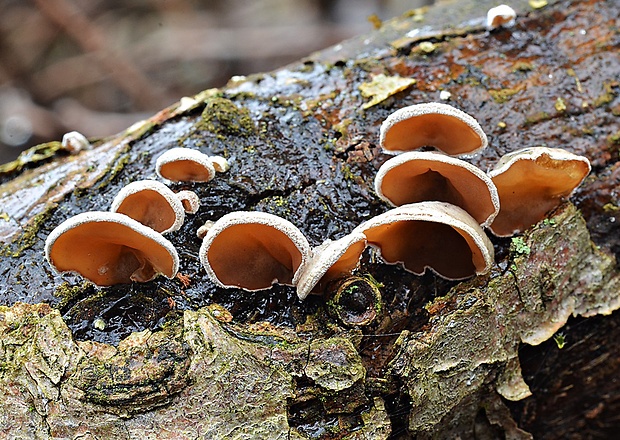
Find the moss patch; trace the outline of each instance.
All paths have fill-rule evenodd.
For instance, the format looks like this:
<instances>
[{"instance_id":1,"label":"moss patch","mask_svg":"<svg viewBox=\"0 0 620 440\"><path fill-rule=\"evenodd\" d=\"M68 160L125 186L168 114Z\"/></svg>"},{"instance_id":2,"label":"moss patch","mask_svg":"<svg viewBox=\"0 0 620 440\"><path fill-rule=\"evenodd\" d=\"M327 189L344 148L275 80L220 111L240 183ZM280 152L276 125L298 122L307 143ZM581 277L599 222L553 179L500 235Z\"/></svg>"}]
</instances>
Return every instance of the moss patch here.
<instances>
[{"instance_id":1,"label":"moss patch","mask_svg":"<svg viewBox=\"0 0 620 440\"><path fill-rule=\"evenodd\" d=\"M196 130L213 132L220 138L224 138L227 135L233 135L247 137L256 131L248 109L237 107L231 100L221 97L214 97L206 100L206 106L202 113L201 118L195 125Z\"/></svg>"},{"instance_id":2,"label":"moss patch","mask_svg":"<svg viewBox=\"0 0 620 440\"><path fill-rule=\"evenodd\" d=\"M37 234L41 226L51 215L55 208L50 208L45 211L35 216L30 223L24 228L24 232L14 240L12 244L7 245L0 251L0 255L5 256L9 256L17 259L23 252L25 250L33 246L37 240Z\"/></svg>"},{"instance_id":3,"label":"moss patch","mask_svg":"<svg viewBox=\"0 0 620 440\"><path fill-rule=\"evenodd\" d=\"M29 165L36 164L52 157L62 148L61 142L55 141L34 146L24 151L13 161L0 165L0 175L5 174L9 174L15 172L20 172L25 166Z\"/></svg>"}]
</instances>

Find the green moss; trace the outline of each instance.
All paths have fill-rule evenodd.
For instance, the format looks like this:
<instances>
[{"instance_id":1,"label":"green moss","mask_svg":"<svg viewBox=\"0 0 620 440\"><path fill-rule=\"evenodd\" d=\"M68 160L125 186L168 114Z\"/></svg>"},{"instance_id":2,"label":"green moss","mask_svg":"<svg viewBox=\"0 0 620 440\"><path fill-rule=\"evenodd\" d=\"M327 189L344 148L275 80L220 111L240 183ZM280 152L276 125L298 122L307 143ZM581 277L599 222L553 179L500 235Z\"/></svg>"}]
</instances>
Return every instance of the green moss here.
<instances>
[{"instance_id":1,"label":"green moss","mask_svg":"<svg viewBox=\"0 0 620 440\"><path fill-rule=\"evenodd\" d=\"M617 131L617 132L613 134L608 136L607 141L608 145L612 146L616 146L620 145L620 131Z\"/></svg>"},{"instance_id":2,"label":"green moss","mask_svg":"<svg viewBox=\"0 0 620 440\"><path fill-rule=\"evenodd\" d=\"M93 288L93 284L89 282L84 282L78 286L71 286L68 282L64 282L54 290L54 297L61 298L57 308L61 310L68 306L74 299L87 296L87 293Z\"/></svg>"},{"instance_id":3,"label":"green moss","mask_svg":"<svg viewBox=\"0 0 620 440\"><path fill-rule=\"evenodd\" d=\"M333 126L333 128L336 132L340 133L342 138L346 138L348 135L348 127L353 121L352 119L348 118L342 120L338 123Z\"/></svg>"},{"instance_id":4,"label":"green moss","mask_svg":"<svg viewBox=\"0 0 620 440\"><path fill-rule=\"evenodd\" d=\"M62 146L60 142L55 141L34 146L24 151L13 161L0 165L0 174L3 174L21 171L26 165L35 164L50 158L55 155L57 151L62 149Z\"/></svg>"},{"instance_id":5,"label":"green moss","mask_svg":"<svg viewBox=\"0 0 620 440\"><path fill-rule=\"evenodd\" d=\"M274 202L276 206L281 207L285 206L288 204L287 199L281 196L275 196L273 199Z\"/></svg>"},{"instance_id":6,"label":"green moss","mask_svg":"<svg viewBox=\"0 0 620 440\"><path fill-rule=\"evenodd\" d=\"M565 102L563 98L559 97L558 97L554 105L554 106L556 110L557 111L561 113L566 111L567 107Z\"/></svg>"},{"instance_id":7,"label":"green moss","mask_svg":"<svg viewBox=\"0 0 620 440\"><path fill-rule=\"evenodd\" d=\"M24 232L14 240L12 244L5 246L0 253L2 256L10 256L17 259L23 252L25 250L33 246L37 240L37 234L41 226L52 214L55 208L48 208L47 210L33 217L31 223L24 228Z\"/></svg>"},{"instance_id":8,"label":"green moss","mask_svg":"<svg viewBox=\"0 0 620 440\"><path fill-rule=\"evenodd\" d=\"M548 120L550 117L548 113L543 111L538 111L540 112L533 113L527 116L526 117L525 124L528 125L532 125L536 123Z\"/></svg>"},{"instance_id":9,"label":"green moss","mask_svg":"<svg viewBox=\"0 0 620 440\"><path fill-rule=\"evenodd\" d=\"M196 131L208 131L216 134L219 138L223 138L228 135L243 136L248 136L254 132L255 128L248 109L237 107L231 100L221 97L214 97L206 100L206 106L202 113L201 118L195 125Z\"/></svg>"},{"instance_id":10,"label":"green moss","mask_svg":"<svg viewBox=\"0 0 620 440\"><path fill-rule=\"evenodd\" d=\"M348 164L342 164L341 166L341 170L343 174L343 178L348 181L354 181L358 178L357 177L353 172Z\"/></svg>"},{"instance_id":11,"label":"green moss","mask_svg":"<svg viewBox=\"0 0 620 440\"><path fill-rule=\"evenodd\" d=\"M510 250L513 255L522 255L526 256L530 254L531 250L522 237L513 237L510 246Z\"/></svg>"}]
</instances>

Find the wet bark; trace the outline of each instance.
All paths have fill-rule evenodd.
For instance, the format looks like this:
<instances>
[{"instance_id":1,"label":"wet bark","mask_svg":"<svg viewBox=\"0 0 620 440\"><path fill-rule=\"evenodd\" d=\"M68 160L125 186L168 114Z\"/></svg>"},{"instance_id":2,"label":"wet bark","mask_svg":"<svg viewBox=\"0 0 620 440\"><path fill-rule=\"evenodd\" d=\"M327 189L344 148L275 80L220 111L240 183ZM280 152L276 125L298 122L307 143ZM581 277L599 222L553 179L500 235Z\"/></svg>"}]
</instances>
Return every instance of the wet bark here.
<instances>
[{"instance_id":1,"label":"wet bark","mask_svg":"<svg viewBox=\"0 0 620 440\"><path fill-rule=\"evenodd\" d=\"M276 72L234 79L223 89L207 90L114 137L93 142L93 149L70 155L57 142L40 146L0 169L0 235L5 243L0 263L0 435L9 438L446 438L554 438L607 436L617 432L620 388L614 380L620 357L620 317L614 312L620 305L619 163L620 129L618 3L613 1L559 1L535 10L526 1L513 4L519 14L516 27L487 32L481 23L488 6L480 2L445 3L395 19L374 32L326 50ZM197 227L235 209L273 212L295 223L313 244L343 236L363 220L389 209L372 191L373 175L386 158L378 148L378 126L393 110L415 103L438 100L441 89L450 92L451 103L477 118L489 137L490 148L469 160L486 171L504 153L528 146L560 147L589 157L594 171L574 196L543 221L517 238L495 239L496 264L490 274L462 282L449 282L427 273L420 278L365 254L357 274L373 293L371 318L362 322L349 319L361 306L331 291L299 302L292 288L281 286L255 293L215 288L199 265ZM171 238L181 257L181 277L100 289L77 276L54 274L43 260L43 240L55 226L76 213L107 209L118 190L131 181L155 177L154 162L163 151L180 145L228 157L232 168L207 184L174 184L172 189L194 189L204 204Z\"/></svg>"}]
</instances>

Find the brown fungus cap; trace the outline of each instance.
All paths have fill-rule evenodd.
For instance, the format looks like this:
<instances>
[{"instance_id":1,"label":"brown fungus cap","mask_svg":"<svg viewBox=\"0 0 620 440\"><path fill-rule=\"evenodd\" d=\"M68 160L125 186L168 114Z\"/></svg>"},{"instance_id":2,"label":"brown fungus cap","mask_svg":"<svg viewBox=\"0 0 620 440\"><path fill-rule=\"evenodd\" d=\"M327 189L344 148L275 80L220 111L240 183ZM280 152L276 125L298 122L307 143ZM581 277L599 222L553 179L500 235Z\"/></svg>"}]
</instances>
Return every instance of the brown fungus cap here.
<instances>
[{"instance_id":1,"label":"brown fungus cap","mask_svg":"<svg viewBox=\"0 0 620 440\"><path fill-rule=\"evenodd\" d=\"M591 167L588 159L560 149L541 147L534 147L516 151L503 156L492 171L487 173L497 187L500 200L500 211L489 227L496 236L509 236L525 230L543 219L547 214L569 197L590 172Z\"/></svg>"},{"instance_id":2,"label":"brown fungus cap","mask_svg":"<svg viewBox=\"0 0 620 440\"><path fill-rule=\"evenodd\" d=\"M297 284L297 293L299 298L303 300L311 293L322 293L329 282L350 273L358 266L361 255L366 247L366 236L362 233L358 232L347 235L337 241L326 240L322 245L312 250L313 257L303 268Z\"/></svg>"},{"instance_id":3,"label":"brown fungus cap","mask_svg":"<svg viewBox=\"0 0 620 440\"><path fill-rule=\"evenodd\" d=\"M181 182L186 182L190 181L197 182L207 182L213 179L215 175L215 169L208 155L196 150L185 148L173 148L160 155L156 162L156 172L161 177L172 181Z\"/></svg>"},{"instance_id":4,"label":"brown fungus cap","mask_svg":"<svg viewBox=\"0 0 620 440\"><path fill-rule=\"evenodd\" d=\"M68 219L53 230L45 241L45 255L51 266L58 272L77 272L97 285L104 286L127 283L134 281L145 282L150 280L160 273L169 278L176 276L179 263L178 255L173 245L160 234L123 214L108 212L87 212Z\"/></svg>"},{"instance_id":5,"label":"brown fungus cap","mask_svg":"<svg viewBox=\"0 0 620 440\"><path fill-rule=\"evenodd\" d=\"M216 172L220 172L220 173L228 171L230 169L230 165L227 159L221 156L209 156L209 160L210 160Z\"/></svg>"},{"instance_id":6,"label":"brown fungus cap","mask_svg":"<svg viewBox=\"0 0 620 440\"><path fill-rule=\"evenodd\" d=\"M227 213L210 227L203 240L199 255L206 272L213 282L221 287L236 287L251 291L268 289L275 283L290 285L296 284L300 274L300 267L304 266L310 257L310 246L303 234L291 223L275 215L259 212L241 212Z\"/></svg>"},{"instance_id":7,"label":"brown fungus cap","mask_svg":"<svg viewBox=\"0 0 620 440\"><path fill-rule=\"evenodd\" d=\"M182 202L177 195L161 182L150 180L134 181L123 188L113 200L110 211L122 213L162 234L178 230L183 224L185 217L185 210Z\"/></svg>"},{"instance_id":8,"label":"brown fungus cap","mask_svg":"<svg viewBox=\"0 0 620 440\"><path fill-rule=\"evenodd\" d=\"M484 132L476 120L466 113L447 104L434 102L430 102L402 108L393 113L382 123L380 131L380 144L385 152L393 154L417 149L426 146L432 146L449 155L457 156L474 154L487 146L488 141Z\"/></svg>"},{"instance_id":9,"label":"brown fungus cap","mask_svg":"<svg viewBox=\"0 0 620 440\"><path fill-rule=\"evenodd\" d=\"M382 258L389 264L401 263L406 270L421 275L428 267L444 278L456 280L488 272L493 262L494 253L492 244L478 223L464 210L448 203L440 202L420 202L399 207L379 215L358 226L355 231L363 232L366 236L368 243L379 250Z\"/></svg>"},{"instance_id":10,"label":"brown fungus cap","mask_svg":"<svg viewBox=\"0 0 620 440\"><path fill-rule=\"evenodd\" d=\"M195 214L199 210L200 206L200 200L198 196L195 192L188 190L183 190L176 193L176 197L181 201L183 208L185 212L191 214Z\"/></svg>"},{"instance_id":11,"label":"brown fungus cap","mask_svg":"<svg viewBox=\"0 0 620 440\"><path fill-rule=\"evenodd\" d=\"M425 201L439 201L451 203L464 209L483 226L488 225L495 217L499 210L499 198L495 186L489 177L476 167L462 160L435 152L408 152L389 159L380 168L375 179L375 190L380 198L395 206Z\"/></svg>"},{"instance_id":12,"label":"brown fungus cap","mask_svg":"<svg viewBox=\"0 0 620 440\"><path fill-rule=\"evenodd\" d=\"M486 27L490 30L495 29L501 27L511 27L515 25L516 19L516 11L511 7L505 4L501 4L488 10L487 14Z\"/></svg>"}]
</instances>

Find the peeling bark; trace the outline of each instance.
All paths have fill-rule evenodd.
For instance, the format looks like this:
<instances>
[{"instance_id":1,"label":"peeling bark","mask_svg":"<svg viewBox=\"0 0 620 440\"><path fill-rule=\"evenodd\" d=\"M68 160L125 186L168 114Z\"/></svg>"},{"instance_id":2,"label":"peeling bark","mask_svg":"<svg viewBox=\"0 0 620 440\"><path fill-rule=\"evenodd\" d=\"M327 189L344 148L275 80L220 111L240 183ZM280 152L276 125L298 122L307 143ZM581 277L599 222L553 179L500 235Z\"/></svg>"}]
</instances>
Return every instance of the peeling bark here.
<instances>
[{"instance_id":1,"label":"peeling bark","mask_svg":"<svg viewBox=\"0 0 620 440\"><path fill-rule=\"evenodd\" d=\"M557 1L535 11L523 0L513 5L519 14L516 27L488 32L482 26L487 3L442 2L434 8L398 18L372 33L331 48L275 72L236 79L222 89L202 92L111 138L93 142L93 149L70 155L57 142L40 146L0 169L0 233L4 243L0 263L0 426L3 438L362 438L565 438L573 435L604 436L617 431L620 388L612 381L618 369L620 326L620 273L616 259L620 252L619 148L618 3L611 1ZM362 221L388 209L371 190L374 174L387 157L378 148L378 126L389 113L406 105L438 99L440 90L450 91L452 104L477 117L490 139L490 148L469 160L486 171L504 153L528 146L560 147L589 157L594 170L577 194L540 223L514 239L494 239L497 262L491 274L462 282L449 282L428 274L418 277L377 261L366 251L357 275L377 289L371 321L359 326L340 320L330 301L334 291L299 302L292 288L281 286L255 293L216 288L206 277L198 259L197 227L234 210L260 210L280 215L298 226L313 245L345 235ZM100 289L72 274L55 275L43 261L43 241L54 227L71 216L88 210L107 210L117 191L131 181L155 177L154 162L163 151L180 145L227 157L232 167L207 184L173 184L174 190L191 189L201 197L203 207L170 237L181 257L181 277ZM338 299L338 312L360 305Z\"/></svg>"}]
</instances>

